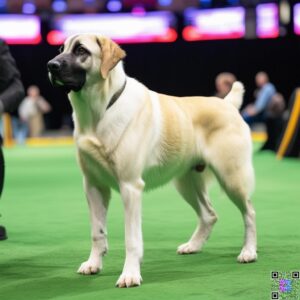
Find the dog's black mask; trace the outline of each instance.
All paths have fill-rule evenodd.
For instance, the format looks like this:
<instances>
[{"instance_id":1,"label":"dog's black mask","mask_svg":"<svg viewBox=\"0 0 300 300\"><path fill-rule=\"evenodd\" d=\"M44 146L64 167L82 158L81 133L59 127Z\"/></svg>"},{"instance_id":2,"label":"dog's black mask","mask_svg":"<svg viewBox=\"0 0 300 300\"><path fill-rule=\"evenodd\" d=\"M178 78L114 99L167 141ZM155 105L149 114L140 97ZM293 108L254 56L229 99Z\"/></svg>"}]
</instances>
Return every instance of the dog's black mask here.
<instances>
[{"instance_id":1,"label":"dog's black mask","mask_svg":"<svg viewBox=\"0 0 300 300\"><path fill-rule=\"evenodd\" d=\"M47 65L49 73L51 74L50 79L51 82L54 87L58 87L63 89L67 93L72 90L78 92L82 88L85 83L86 79L86 71L76 62L77 56L75 51L70 53L62 53L58 55L53 59L49 61Z\"/></svg>"}]
</instances>

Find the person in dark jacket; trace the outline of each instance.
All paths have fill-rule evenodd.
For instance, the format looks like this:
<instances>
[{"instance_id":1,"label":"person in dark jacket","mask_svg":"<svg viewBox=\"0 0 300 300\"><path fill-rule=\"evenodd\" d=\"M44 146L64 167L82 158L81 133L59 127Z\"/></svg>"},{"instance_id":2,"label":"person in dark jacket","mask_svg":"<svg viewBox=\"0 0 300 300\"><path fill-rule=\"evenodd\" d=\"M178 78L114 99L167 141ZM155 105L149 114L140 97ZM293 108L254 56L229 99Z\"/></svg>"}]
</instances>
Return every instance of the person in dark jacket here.
<instances>
[{"instance_id":1,"label":"person in dark jacket","mask_svg":"<svg viewBox=\"0 0 300 300\"><path fill-rule=\"evenodd\" d=\"M20 78L20 74L18 70L14 59L11 55L8 47L4 41L0 39L0 117L3 113L7 112L9 113L14 111L25 96L24 88ZM4 159L2 149L2 137L0 133L0 197L3 189L4 179ZM7 238L6 230L4 226L0 226L0 240L3 240Z\"/></svg>"}]
</instances>

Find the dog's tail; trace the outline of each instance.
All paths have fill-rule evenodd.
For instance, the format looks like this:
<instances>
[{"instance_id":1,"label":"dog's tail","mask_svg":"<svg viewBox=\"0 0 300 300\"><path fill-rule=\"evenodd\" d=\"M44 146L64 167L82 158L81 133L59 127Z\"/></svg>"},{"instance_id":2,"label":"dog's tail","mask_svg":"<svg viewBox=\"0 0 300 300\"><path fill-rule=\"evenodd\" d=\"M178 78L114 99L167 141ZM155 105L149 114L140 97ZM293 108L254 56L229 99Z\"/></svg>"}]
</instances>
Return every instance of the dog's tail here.
<instances>
[{"instance_id":1,"label":"dog's tail","mask_svg":"<svg viewBox=\"0 0 300 300\"><path fill-rule=\"evenodd\" d=\"M245 90L244 91L244 86L241 82L237 81L233 83L231 90L226 96L224 99L225 101L229 101L231 103L239 110L242 105L243 101L243 97Z\"/></svg>"}]
</instances>

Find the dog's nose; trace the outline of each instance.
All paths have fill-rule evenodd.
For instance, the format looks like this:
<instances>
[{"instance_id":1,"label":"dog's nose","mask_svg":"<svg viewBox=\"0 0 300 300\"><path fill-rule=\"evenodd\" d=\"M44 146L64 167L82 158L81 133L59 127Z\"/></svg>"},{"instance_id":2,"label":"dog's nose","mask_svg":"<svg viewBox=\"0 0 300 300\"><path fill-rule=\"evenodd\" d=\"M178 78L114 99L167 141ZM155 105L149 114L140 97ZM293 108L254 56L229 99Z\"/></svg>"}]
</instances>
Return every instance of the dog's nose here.
<instances>
[{"instance_id":1,"label":"dog's nose","mask_svg":"<svg viewBox=\"0 0 300 300\"><path fill-rule=\"evenodd\" d=\"M47 65L49 71L52 72L58 72L60 69L61 68L61 64L57 61L49 61Z\"/></svg>"}]
</instances>

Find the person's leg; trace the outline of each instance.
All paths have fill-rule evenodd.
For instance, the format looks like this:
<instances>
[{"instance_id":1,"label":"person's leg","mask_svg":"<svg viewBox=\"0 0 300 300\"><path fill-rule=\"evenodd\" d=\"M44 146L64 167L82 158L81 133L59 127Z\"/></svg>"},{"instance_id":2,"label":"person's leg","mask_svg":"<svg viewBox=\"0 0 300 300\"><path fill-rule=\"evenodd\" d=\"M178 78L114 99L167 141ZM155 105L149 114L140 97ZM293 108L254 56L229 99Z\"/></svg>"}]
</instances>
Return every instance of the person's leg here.
<instances>
[{"instance_id":1,"label":"person's leg","mask_svg":"<svg viewBox=\"0 0 300 300\"><path fill-rule=\"evenodd\" d=\"M19 129L18 133L17 138L18 143L22 145L25 144L29 129L28 128L28 124L25 122L20 120Z\"/></svg>"}]
</instances>

